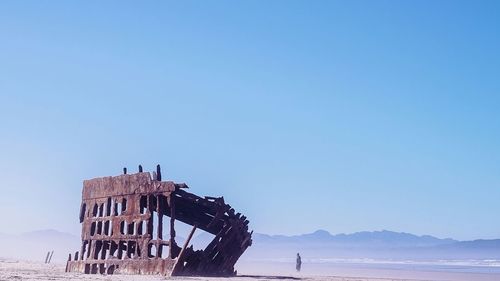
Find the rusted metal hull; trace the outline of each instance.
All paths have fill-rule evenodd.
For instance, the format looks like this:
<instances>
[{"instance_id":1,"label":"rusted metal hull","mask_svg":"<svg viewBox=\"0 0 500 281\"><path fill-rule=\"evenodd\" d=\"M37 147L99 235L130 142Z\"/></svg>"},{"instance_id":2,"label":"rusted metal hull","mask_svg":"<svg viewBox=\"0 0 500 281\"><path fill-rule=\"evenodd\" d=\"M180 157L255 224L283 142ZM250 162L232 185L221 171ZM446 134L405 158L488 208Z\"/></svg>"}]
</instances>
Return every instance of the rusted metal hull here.
<instances>
[{"instance_id":1,"label":"rusted metal hull","mask_svg":"<svg viewBox=\"0 0 500 281\"><path fill-rule=\"evenodd\" d=\"M67 269L68 272L78 272L92 274L114 274L118 273L125 274L148 274L167 275L171 275L172 270L176 262L176 259L149 260L135 259L129 260L105 260L83 261L69 261Z\"/></svg>"},{"instance_id":2,"label":"rusted metal hull","mask_svg":"<svg viewBox=\"0 0 500 281\"><path fill-rule=\"evenodd\" d=\"M223 198L199 197L184 190L188 186L161 180L159 168L157 173L140 173L92 179L84 181L80 217L82 225L82 245L80 251L76 252L72 259L70 254L65 271L95 274L112 274L116 273L133 274L159 274L168 276L183 275L218 276L230 276L235 274L234 267L237 260L252 243L251 234L248 230L248 220L225 203ZM197 228L215 235L213 241L203 250L195 251L188 243ZM193 229L182 248L178 246L175 240L175 220L192 225Z\"/></svg>"}]
</instances>

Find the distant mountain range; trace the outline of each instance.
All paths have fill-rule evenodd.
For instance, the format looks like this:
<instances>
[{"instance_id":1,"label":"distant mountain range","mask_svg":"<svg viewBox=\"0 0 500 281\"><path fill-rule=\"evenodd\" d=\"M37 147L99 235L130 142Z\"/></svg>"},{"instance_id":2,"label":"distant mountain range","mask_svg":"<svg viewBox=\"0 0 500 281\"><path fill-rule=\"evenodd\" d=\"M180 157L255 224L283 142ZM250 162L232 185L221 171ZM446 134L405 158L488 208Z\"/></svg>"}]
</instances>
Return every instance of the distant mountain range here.
<instances>
[{"instance_id":1,"label":"distant mountain range","mask_svg":"<svg viewBox=\"0 0 500 281\"><path fill-rule=\"evenodd\" d=\"M254 245L247 251L245 258L254 259L274 259L294 257L297 251L310 258L364 258L387 259L500 259L500 239L489 240L460 241L449 238L442 239L427 235L419 236L408 233L403 233L384 230L369 232L365 231L349 234L341 234L333 235L324 230L319 230L312 233L293 236L253 234Z\"/></svg>"},{"instance_id":2,"label":"distant mountain range","mask_svg":"<svg viewBox=\"0 0 500 281\"><path fill-rule=\"evenodd\" d=\"M245 253L242 259L251 260L288 259L292 260L298 251L306 258L332 259L341 258L410 259L500 259L500 239L490 240L459 241L449 238L442 239L427 235L419 236L407 233L403 233L384 230L370 232L366 231L349 234L339 234L333 235L324 230L319 230L312 233L291 236L254 233L253 238L253 244ZM78 250L80 246L80 237L75 235L53 230L41 230L16 235L0 234L0 258L16 258L43 261L48 250L54 250L53 261L58 262L63 262L67 259L67 255ZM214 236L204 232L199 233L192 241L197 249L203 248ZM180 245L184 244L183 239L179 236L177 240Z\"/></svg>"},{"instance_id":3,"label":"distant mountain range","mask_svg":"<svg viewBox=\"0 0 500 281\"><path fill-rule=\"evenodd\" d=\"M257 243L310 243L331 244L339 246L379 248L377 247L419 247L445 245L459 242L450 238L442 239L427 235L419 236L407 233L401 233L383 230L381 231L367 232L367 231L350 234L341 234L333 235L324 230L318 230L314 232L307 234L292 236L274 235L258 234L254 235L254 240Z\"/></svg>"}]
</instances>

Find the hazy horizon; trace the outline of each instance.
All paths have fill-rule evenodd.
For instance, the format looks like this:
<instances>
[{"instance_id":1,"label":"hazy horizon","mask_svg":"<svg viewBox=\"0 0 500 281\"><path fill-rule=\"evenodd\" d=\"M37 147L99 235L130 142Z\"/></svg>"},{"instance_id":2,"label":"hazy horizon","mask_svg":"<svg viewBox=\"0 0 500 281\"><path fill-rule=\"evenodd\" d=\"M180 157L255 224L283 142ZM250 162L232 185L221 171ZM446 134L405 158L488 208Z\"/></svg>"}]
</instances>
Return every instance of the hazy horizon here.
<instances>
[{"instance_id":1,"label":"hazy horizon","mask_svg":"<svg viewBox=\"0 0 500 281\"><path fill-rule=\"evenodd\" d=\"M411 265L429 267L446 266L438 270L451 271L460 269L466 272L474 269L491 273L489 270L500 270L500 239L495 240L461 241L425 236L416 236L412 234L386 231L328 235L323 231L292 236L273 235L254 233L252 246L245 252L241 259L243 263L267 262L278 263L293 263L296 252L300 252L306 264L354 264L377 265L381 268L388 264L409 266ZM47 251L55 251L54 261L64 262L68 254L80 248L80 236L54 230L43 230L13 235L0 233L0 261L5 258L36 261L40 261ZM204 250L215 236L198 229L190 243L196 250ZM176 242L182 245L191 229L176 227ZM23 251L19 251L19 244L24 245Z\"/></svg>"},{"instance_id":2,"label":"hazy horizon","mask_svg":"<svg viewBox=\"0 0 500 281\"><path fill-rule=\"evenodd\" d=\"M272 237L280 236L287 237L291 237L307 235L325 231L331 236L344 235L350 235L362 233L380 233L385 232L401 234L405 234L414 235L420 237L430 236L439 239L451 239L457 241L464 241L487 240L500 240L500 237L496 238L491 238L487 239L481 238L476 238L463 240L452 237L443 237L422 233L420 234L416 233L412 233L405 231L400 231L388 229L368 230L364 230L352 232L331 232L325 229L316 229L314 230L308 231L301 233L292 233L288 234L280 233L276 233L254 232L254 234L263 235L268 235ZM54 231L59 233L72 235L78 237L81 235L81 230L75 233L61 230L53 228L42 228L40 229L36 229L28 230L20 232L0 232L0 234L13 235L31 234L32 233L50 231ZM177 232L186 234L192 229L187 225L178 225L181 223L177 222L176 225ZM207 234L206 232L199 230L196 236ZM179 236L183 239L185 237Z\"/></svg>"},{"instance_id":3,"label":"hazy horizon","mask_svg":"<svg viewBox=\"0 0 500 281\"><path fill-rule=\"evenodd\" d=\"M124 166L133 174L141 163L145 171L153 171L157 164L162 165L163 179L187 183L194 194L220 196L250 220L250 229L260 233L292 235L324 229L332 233L349 233L382 229L463 240L500 238L498 219L500 190L500 47L498 1L290 1L207 2L197 1L136 3L129 1L83 2L51 1L8 1L0 3L0 156L0 212L4 214L0 232L15 233L48 228L79 234L81 226L78 219L83 179L120 175Z\"/></svg>"}]
</instances>

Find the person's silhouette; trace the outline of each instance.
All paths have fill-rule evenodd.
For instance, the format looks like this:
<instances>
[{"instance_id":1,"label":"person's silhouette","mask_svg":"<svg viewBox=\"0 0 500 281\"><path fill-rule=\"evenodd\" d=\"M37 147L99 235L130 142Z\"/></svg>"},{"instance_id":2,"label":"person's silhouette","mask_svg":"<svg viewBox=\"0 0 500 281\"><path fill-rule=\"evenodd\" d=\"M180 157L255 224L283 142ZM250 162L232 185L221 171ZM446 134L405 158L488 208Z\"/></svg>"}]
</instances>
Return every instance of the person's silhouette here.
<instances>
[{"instance_id":1,"label":"person's silhouette","mask_svg":"<svg viewBox=\"0 0 500 281\"><path fill-rule=\"evenodd\" d=\"M301 257L299 253L297 253L296 264L296 269L299 273L301 269L302 260L301 262Z\"/></svg>"}]
</instances>

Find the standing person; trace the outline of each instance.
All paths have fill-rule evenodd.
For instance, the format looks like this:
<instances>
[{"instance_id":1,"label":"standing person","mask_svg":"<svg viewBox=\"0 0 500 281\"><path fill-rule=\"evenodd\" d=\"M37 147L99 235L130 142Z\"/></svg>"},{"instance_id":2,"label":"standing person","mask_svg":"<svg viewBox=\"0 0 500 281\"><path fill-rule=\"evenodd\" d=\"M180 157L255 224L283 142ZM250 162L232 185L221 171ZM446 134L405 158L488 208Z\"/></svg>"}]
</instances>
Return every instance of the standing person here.
<instances>
[{"instance_id":1,"label":"standing person","mask_svg":"<svg viewBox=\"0 0 500 281\"><path fill-rule=\"evenodd\" d=\"M296 268L297 272L300 272L301 268L302 260L301 262L301 257L299 253L297 253L296 264Z\"/></svg>"}]
</instances>

